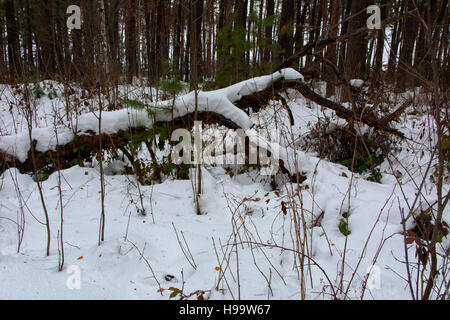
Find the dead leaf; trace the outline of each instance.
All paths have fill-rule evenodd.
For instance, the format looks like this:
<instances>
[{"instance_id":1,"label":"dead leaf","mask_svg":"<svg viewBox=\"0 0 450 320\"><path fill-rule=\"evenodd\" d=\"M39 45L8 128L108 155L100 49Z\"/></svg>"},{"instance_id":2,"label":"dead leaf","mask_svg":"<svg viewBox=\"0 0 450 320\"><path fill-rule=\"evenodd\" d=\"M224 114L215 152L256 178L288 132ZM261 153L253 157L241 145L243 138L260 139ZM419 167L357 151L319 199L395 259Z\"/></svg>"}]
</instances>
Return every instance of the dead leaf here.
<instances>
[{"instance_id":1,"label":"dead leaf","mask_svg":"<svg viewBox=\"0 0 450 320\"><path fill-rule=\"evenodd\" d=\"M262 199L258 198L249 198L245 197L243 200L243 202L249 201L256 202L260 201Z\"/></svg>"},{"instance_id":2,"label":"dead leaf","mask_svg":"<svg viewBox=\"0 0 450 320\"><path fill-rule=\"evenodd\" d=\"M284 215L288 214L287 213L287 210L286 205L284 201L282 201L281 204L281 209Z\"/></svg>"}]
</instances>

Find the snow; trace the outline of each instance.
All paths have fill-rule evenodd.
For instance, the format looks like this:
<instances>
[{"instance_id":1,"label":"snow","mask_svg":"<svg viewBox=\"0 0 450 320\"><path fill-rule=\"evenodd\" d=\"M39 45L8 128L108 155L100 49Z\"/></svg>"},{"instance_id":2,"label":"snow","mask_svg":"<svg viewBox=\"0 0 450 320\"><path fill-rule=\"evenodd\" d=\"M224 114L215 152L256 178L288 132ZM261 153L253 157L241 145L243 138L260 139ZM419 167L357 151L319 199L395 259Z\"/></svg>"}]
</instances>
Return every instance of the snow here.
<instances>
[{"instance_id":1,"label":"snow","mask_svg":"<svg viewBox=\"0 0 450 320\"><path fill-rule=\"evenodd\" d=\"M354 79L350 80L350 85L354 87L361 88L364 83L364 81L360 79Z\"/></svg>"},{"instance_id":2,"label":"snow","mask_svg":"<svg viewBox=\"0 0 450 320\"><path fill-rule=\"evenodd\" d=\"M167 179L160 184L140 186L146 216L140 215L139 191L134 177L122 174L123 162L115 161L106 166L105 186L106 226L105 242L97 246L100 217L100 172L95 163L85 167L76 166L62 171L62 204L64 211L64 234L65 268L59 273L57 235L60 228L60 208L57 172L41 183L49 215L51 232L51 249L49 258L45 256L46 234L42 206L36 184L29 174L21 174L14 168L4 171L0 180L0 298L8 299L170 299L170 287L183 288L186 294L202 289L210 299L300 299L298 257L290 249L296 249L294 217L290 208L284 215L282 208L297 204L308 222L307 250L309 255L322 269L307 261L307 299L330 299L330 285L322 270L326 273L333 286L338 286L342 270L344 287L349 286L348 299L360 299L364 280L370 267L374 264L379 275L380 282L365 291L364 299L410 299L405 280L406 273L400 210L408 207L405 199L413 199L430 157L428 133L421 135L426 117L407 114L399 125L412 138L402 143L403 149L391 162L402 175L400 187L387 161L380 166L383 176L382 184L368 181L339 164L329 162L294 147L283 139L280 145L280 156L291 170L295 170L294 157L299 171L307 176L302 184L280 184L278 190L272 190L269 177L263 177L256 171L228 173L228 167L203 166L202 173L204 191L200 199L202 215L196 215L191 181ZM200 110L218 111L248 129L254 124L274 128L273 119L277 104L249 117L231 104L242 96L260 89L278 77L296 79L301 77L293 70L288 69L272 75L251 79L225 89L199 93ZM21 161L26 158L29 147L28 133L23 119L15 107L10 113L7 101L3 97L0 101L0 121L3 125L0 149L16 156ZM56 146L51 114L57 102L46 95L39 100L36 111L40 119L32 131L39 152ZM286 98L295 118L294 137L302 135L323 116L322 108L289 91ZM102 131L109 133L125 130L131 125L152 126L152 121L145 111L129 109L102 113ZM86 112L78 118L77 133L81 134L98 130L98 120L93 112ZM175 113L181 115L192 109L195 97L190 93L175 99ZM434 185L426 179L423 206L436 200ZM59 123L58 138L61 144L71 140L74 131ZM25 217L24 237L18 253L17 225L22 209ZM344 212L348 212L350 234L347 238L340 233L338 226ZM282 126L287 126L288 120L281 111L276 111ZM81 285L77 288L70 285L79 270ZM172 104L171 100L154 104L162 110ZM448 236L439 247L440 252L450 245ZM444 220L450 224L449 209L445 209ZM450 188L448 180L444 187L444 195ZM414 261L414 250L410 249L409 258ZM275 147L266 139L267 149ZM322 216L320 225L312 225ZM162 111L159 119L169 116ZM143 258L133 244L142 252Z\"/></svg>"}]
</instances>

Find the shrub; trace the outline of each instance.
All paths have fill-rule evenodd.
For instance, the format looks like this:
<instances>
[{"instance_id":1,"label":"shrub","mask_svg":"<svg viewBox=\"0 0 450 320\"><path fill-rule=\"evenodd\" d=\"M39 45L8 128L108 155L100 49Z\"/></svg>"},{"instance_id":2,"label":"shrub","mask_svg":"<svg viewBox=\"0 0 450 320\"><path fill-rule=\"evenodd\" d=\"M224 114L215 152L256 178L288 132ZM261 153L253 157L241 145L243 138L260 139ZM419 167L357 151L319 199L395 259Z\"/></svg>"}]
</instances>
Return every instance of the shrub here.
<instances>
[{"instance_id":1,"label":"shrub","mask_svg":"<svg viewBox=\"0 0 450 320\"><path fill-rule=\"evenodd\" d=\"M380 170L377 168L391 152L398 152L398 139L390 135L371 129L367 129L362 135L358 133L351 127L331 123L328 118L324 121L320 121L311 129L309 133L300 140L300 146L308 151L318 152L319 156L336 163L340 163L344 165L354 172L361 174L369 172L368 181L380 182L382 177Z\"/></svg>"}]
</instances>

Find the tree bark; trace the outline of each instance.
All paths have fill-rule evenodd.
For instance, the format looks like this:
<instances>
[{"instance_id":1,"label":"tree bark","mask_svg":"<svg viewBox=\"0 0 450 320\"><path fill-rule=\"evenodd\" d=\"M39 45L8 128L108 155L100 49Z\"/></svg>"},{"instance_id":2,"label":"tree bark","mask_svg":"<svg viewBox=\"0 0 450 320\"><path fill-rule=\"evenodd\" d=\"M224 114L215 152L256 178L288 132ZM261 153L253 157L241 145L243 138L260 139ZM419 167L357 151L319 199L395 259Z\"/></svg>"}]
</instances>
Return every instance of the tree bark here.
<instances>
[{"instance_id":1,"label":"tree bark","mask_svg":"<svg viewBox=\"0 0 450 320\"><path fill-rule=\"evenodd\" d=\"M136 23L136 0L128 0L126 8L125 28L126 40L126 52L127 74L127 82L131 83L133 79L137 74L138 69L137 58L137 39L136 32L137 28Z\"/></svg>"},{"instance_id":2,"label":"tree bark","mask_svg":"<svg viewBox=\"0 0 450 320\"><path fill-rule=\"evenodd\" d=\"M156 19L157 29L156 42L157 70L156 74L158 79L163 76L163 73L167 70L163 70L164 63L167 64L169 56L168 39L168 35L167 16L168 10L166 1L159 1L156 8Z\"/></svg>"},{"instance_id":3,"label":"tree bark","mask_svg":"<svg viewBox=\"0 0 450 320\"><path fill-rule=\"evenodd\" d=\"M22 68L20 52L20 48L18 31L17 27L14 0L5 0L6 24L7 37L8 53L8 59L9 71L12 76L17 79L22 75Z\"/></svg>"},{"instance_id":4,"label":"tree bark","mask_svg":"<svg viewBox=\"0 0 450 320\"><path fill-rule=\"evenodd\" d=\"M282 8L280 22L279 35L279 39L280 45L282 52L279 57L280 61L282 61L293 54L293 32L294 22L295 6L294 0L286 0L282 2Z\"/></svg>"},{"instance_id":5,"label":"tree bark","mask_svg":"<svg viewBox=\"0 0 450 320\"><path fill-rule=\"evenodd\" d=\"M179 0L181 1L176 2L176 16L174 28L175 29L174 38L174 45L173 60L174 68L178 74L181 74L180 70L181 70L181 63L180 57L182 57L181 53L181 49L182 41L181 42L182 34L182 26L184 26L183 13L184 0Z\"/></svg>"},{"instance_id":6,"label":"tree bark","mask_svg":"<svg viewBox=\"0 0 450 320\"><path fill-rule=\"evenodd\" d=\"M82 75L85 68L84 66L85 60L84 62L83 45L83 41L82 30L76 29L71 30L72 47L73 45L72 54L72 64L71 77L77 81L81 80ZM73 4L80 6L80 0L75 0Z\"/></svg>"},{"instance_id":7,"label":"tree bark","mask_svg":"<svg viewBox=\"0 0 450 320\"><path fill-rule=\"evenodd\" d=\"M195 68L197 68L197 74L199 81L203 76L203 66L204 64L202 58L202 42L201 35L203 15L203 0L190 0L191 4L191 18L190 22L191 24L190 53L191 58L190 59L191 65L190 63L191 74L194 69L193 63L195 63ZM195 54L195 59L193 58Z\"/></svg>"},{"instance_id":8,"label":"tree bark","mask_svg":"<svg viewBox=\"0 0 450 320\"><path fill-rule=\"evenodd\" d=\"M412 80L415 76L411 74L412 65L413 53L416 37L418 30L418 22L413 18L407 17L403 22L402 30L403 36L399 56L397 76L396 89L401 92L412 85ZM415 9L415 5L412 0L406 0L406 10L411 11Z\"/></svg>"},{"instance_id":9,"label":"tree bark","mask_svg":"<svg viewBox=\"0 0 450 320\"><path fill-rule=\"evenodd\" d=\"M110 78L111 82L117 85L120 78L121 69L119 49L120 50L119 23L120 13L119 0L110 0L105 2L106 24L107 31L108 47L109 51L108 60L110 72Z\"/></svg>"},{"instance_id":10,"label":"tree bark","mask_svg":"<svg viewBox=\"0 0 450 320\"><path fill-rule=\"evenodd\" d=\"M27 0L25 9L26 15L26 28L25 39L27 55L26 54L27 60L27 62L30 67L34 67L33 46L32 42L33 38L32 27L31 23L32 15L30 5L28 1Z\"/></svg>"},{"instance_id":11,"label":"tree bark","mask_svg":"<svg viewBox=\"0 0 450 320\"><path fill-rule=\"evenodd\" d=\"M79 70L80 74L80 79L84 86L91 87L95 86L99 80L98 77L98 73L96 72L97 64L95 63L96 53L98 47L99 31L98 19L96 14L97 10L97 1L87 0L81 0L81 8L83 16L83 22L81 30L82 36L82 44L80 50L83 50L83 58L81 62L82 68Z\"/></svg>"},{"instance_id":12,"label":"tree bark","mask_svg":"<svg viewBox=\"0 0 450 320\"><path fill-rule=\"evenodd\" d=\"M3 82L4 81L6 80L7 69L6 62L5 51L4 47L5 43L3 35L4 29L3 25L4 21L2 16L0 16L0 75L1 73L0 78ZM3 9L3 5L0 1L0 9Z\"/></svg>"},{"instance_id":13,"label":"tree bark","mask_svg":"<svg viewBox=\"0 0 450 320\"><path fill-rule=\"evenodd\" d=\"M366 70L366 61L367 41L361 36L357 37L353 37L348 40L345 58L345 69L344 75L347 80L356 79L363 79L367 78ZM348 34L366 26L366 15L365 8L367 7L365 0L352 0L351 11L351 16L348 27Z\"/></svg>"},{"instance_id":14,"label":"tree bark","mask_svg":"<svg viewBox=\"0 0 450 320\"><path fill-rule=\"evenodd\" d=\"M271 24L267 24L265 30L266 49L264 51L264 61L272 63L273 61L272 51L270 48L272 45L273 30L273 26ZM270 17L274 17L274 12L275 4L274 0L267 0L267 5L266 10L267 14L266 16L266 20L272 18Z\"/></svg>"},{"instance_id":15,"label":"tree bark","mask_svg":"<svg viewBox=\"0 0 450 320\"><path fill-rule=\"evenodd\" d=\"M388 66L387 75L386 79L391 82L394 82L397 69L397 63L398 59L397 56L398 50L398 46L400 42L401 32L401 23L399 22L394 25L390 47L389 59ZM397 5L394 4L393 9L396 14L404 12L404 0L400 0L402 2Z\"/></svg>"},{"instance_id":16,"label":"tree bark","mask_svg":"<svg viewBox=\"0 0 450 320\"><path fill-rule=\"evenodd\" d=\"M342 4L342 0L331 0L331 6L330 21L327 36L332 37L337 37L338 25L339 14ZM324 67L325 73L325 78L330 79L327 82L326 93L326 97L329 97L335 94L335 86L337 82L337 75L329 68L331 67ZM338 65L337 52L337 45L332 45L327 48L326 57L332 64Z\"/></svg>"},{"instance_id":17,"label":"tree bark","mask_svg":"<svg viewBox=\"0 0 450 320\"><path fill-rule=\"evenodd\" d=\"M377 42L375 54L375 59L374 64L376 83L377 83L383 79L383 60L384 50L385 32L384 28L383 28L378 31L377 40ZM381 5L380 11L381 15L381 20L385 20L389 9L387 0L382 0Z\"/></svg>"}]
</instances>

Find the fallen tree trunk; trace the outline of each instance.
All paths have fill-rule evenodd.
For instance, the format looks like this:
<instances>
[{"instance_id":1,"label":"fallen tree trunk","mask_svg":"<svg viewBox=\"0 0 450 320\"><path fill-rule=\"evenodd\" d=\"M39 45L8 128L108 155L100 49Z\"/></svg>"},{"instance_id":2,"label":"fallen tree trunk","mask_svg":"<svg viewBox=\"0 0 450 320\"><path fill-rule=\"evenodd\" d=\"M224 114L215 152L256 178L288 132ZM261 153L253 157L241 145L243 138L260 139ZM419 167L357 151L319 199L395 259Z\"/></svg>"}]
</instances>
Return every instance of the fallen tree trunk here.
<instances>
[{"instance_id":1,"label":"fallen tree trunk","mask_svg":"<svg viewBox=\"0 0 450 320\"><path fill-rule=\"evenodd\" d=\"M173 129L181 127L192 128L194 110L192 93L179 98L174 102L162 101L153 108L163 111L151 118L148 112L144 110L130 111L125 109L103 113L102 121L103 134L99 135L96 131L98 127L98 118L93 114L87 114L80 116L79 125L81 129L74 134L67 128L60 128L65 134L62 142L58 145L52 145L52 131L48 128L46 134L39 134L26 144L23 138L0 137L0 168L1 172L11 167L16 167L22 173L35 171L49 166L51 171L67 168L80 163L83 159L89 162L92 157L101 152L100 147L104 150L113 150L122 149L132 141L132 136L141 135L145 137L145 133L151 130L158 124L168 124ZM302 80L302 76L293 69L286 69L269 76L254 78L223 89L209 92L200 92L198 101L199 119L204 123L215 123L231 129L241 129L246 130L252 127L251 119L241 110L252 109L256 111L266 106L270 100L279 99L283 100L280 94L288 89L296 90L308 99L326 108L334 110L338 116L350 122L361 122L373 128L402 137L402 133L390 127L389 123L394 120L409 106L410 102L406 103L387 117L379 119L372 113L358 113L323 97L311 90ZM294 177L299 175L294 168L299 167L290 163L296 150L285 148L280 159L280 169ZM16 140L21 140L20 152L17 151ZM284 106L288 109L292 125L293 120L292 115L284 100ZM59 159L58 164L54 159ZM171 118L170 113L175 116Z\"/></svg>"},{"instance_id":2,"label":"fallen tree trunk","mask_svg":"<svg viewBox=\"0 0 450 320\"><path fill-rule=\"evenodd\" d=\"M72 141L61 145L56 146L55 150L37 151L36 148L37 141L34 139L25 161L21 161L15 157L3 151L0 151L0 158L1 172L12 167L16 168L22 173L32 172L36 169L38 170L47 167L50 173L59 169L66 169L75 165L83 161L91 161L92 157L100 152L100 144L103 150L112 150L115 152L125 147L136 137L142 136L153 129L141 126L124 130L120 130L116 133L108 134L104 133L99 135L91 131L85 132L81 135L75 135ZM219 114L212 112L199 112L198 119L204 123L208 124L212 123L222 125L231 129L239 129L240 127L235 123ZM173 129L185 127L193 125L193 117L191 113L186 115L173 120L175 121L155 123L155 127L166 123L174 126ZM57 158L60 163L55 163ZM34 164L32 155L34 152Z\"/></svg>"},{"instance_id":3,"label":"fallen tree trunk","mask_svg":"<svg viewBox=\"0 0 450 320\"><path fill-rule=\"evenodd\" d=\"M97 157L102 151L111 151L117 155L117 150L121 150L131 163L135 174L140 178L141 167L125 149L128 144L134 141L133 137L147 136L147 133L153 129L142 127L137 127L126 131L120 129L117 133L96 135L94 132L86 132L82 135L77 135L73 140L66 144L57 146L55 150L48 150L44 152L40 152L36 150L36 140L34 140L27 157L25 161L21 161L17 158L0 151L0 173L10 168L17 168L21 174L42 170L45 167L45 173L50 174L58 170L62 170L72 167L77 164L83 166L83 161L91 162L93 157ZM239 125L217 113L211 112L199 112L197 120L205 124L218 124L234 130L242 128ZM155 127L166 124L172 125L172 129L181 128L191 128L194 124L194 119L193 114L188 114L172 121L155 123ZM296 183L299 178L302 182L304 178L301 174L292 174L286 166L284 161L280 159L278 164L281 172L288 174L290 179ZM245 145L248 151L248 147L248 139Z\"/></svg>"}]
</instances>

